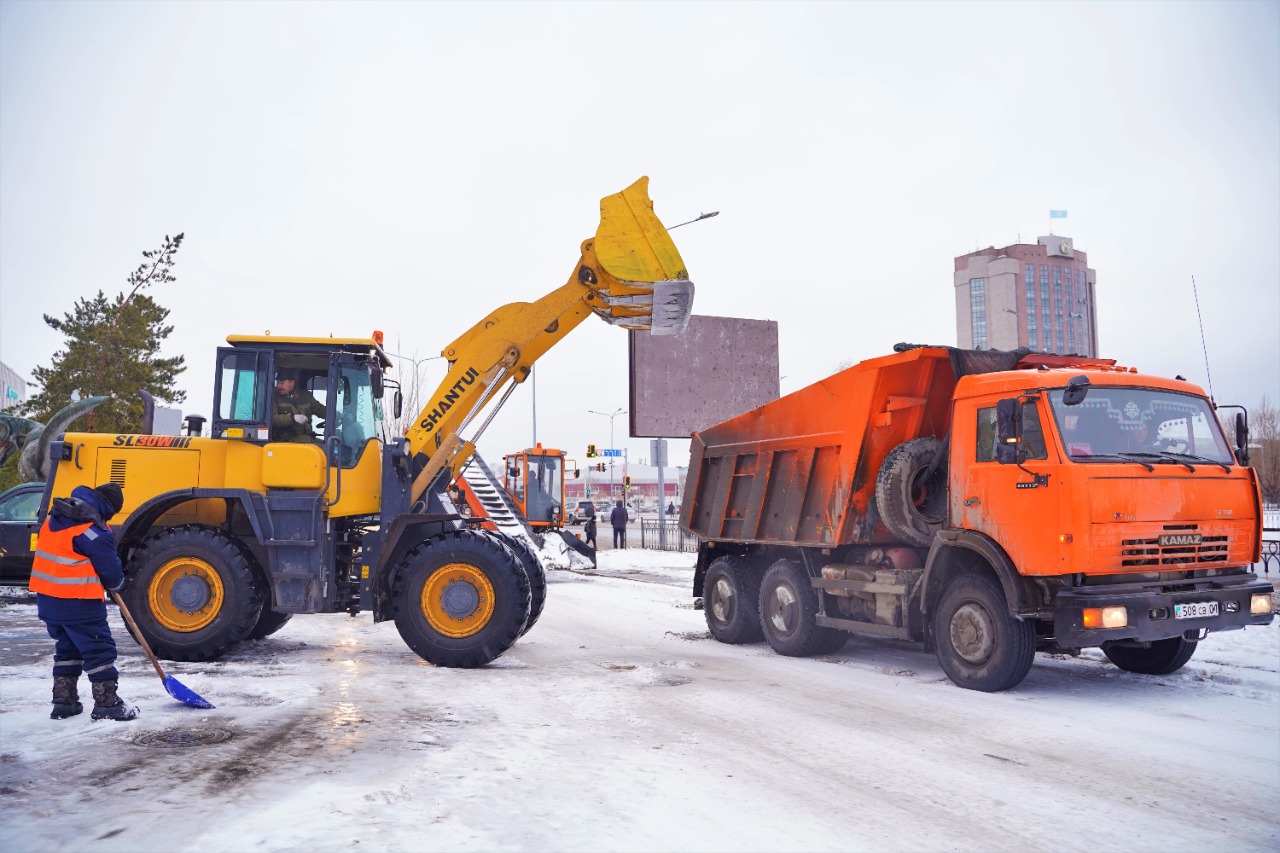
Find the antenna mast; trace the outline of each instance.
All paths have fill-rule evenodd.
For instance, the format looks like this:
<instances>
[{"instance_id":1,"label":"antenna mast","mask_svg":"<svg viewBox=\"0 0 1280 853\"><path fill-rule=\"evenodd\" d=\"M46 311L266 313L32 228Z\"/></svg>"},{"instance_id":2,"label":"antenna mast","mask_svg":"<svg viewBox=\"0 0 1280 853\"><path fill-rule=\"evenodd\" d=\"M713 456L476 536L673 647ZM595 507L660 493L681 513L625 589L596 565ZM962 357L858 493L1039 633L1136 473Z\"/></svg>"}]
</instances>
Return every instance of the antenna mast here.
<instances>
[{"instance_id":1,"label":"antenna mast","mask_svg":"<svg viewBox=\"0 0 1280 853\"><path fill-rule=\"evenodd\" d=\"M1209 387L1211 402L1216 409L1216 401L1213 389L1208 357L1207 352L1207 345L1203 329L1203 322L1198 299L1198 291L1196 285L1194 275L1191 278L1193 289L1193 295L1195 302L1201 337L1206 369L1206 375Z\"/></svg>"}]
</instances>

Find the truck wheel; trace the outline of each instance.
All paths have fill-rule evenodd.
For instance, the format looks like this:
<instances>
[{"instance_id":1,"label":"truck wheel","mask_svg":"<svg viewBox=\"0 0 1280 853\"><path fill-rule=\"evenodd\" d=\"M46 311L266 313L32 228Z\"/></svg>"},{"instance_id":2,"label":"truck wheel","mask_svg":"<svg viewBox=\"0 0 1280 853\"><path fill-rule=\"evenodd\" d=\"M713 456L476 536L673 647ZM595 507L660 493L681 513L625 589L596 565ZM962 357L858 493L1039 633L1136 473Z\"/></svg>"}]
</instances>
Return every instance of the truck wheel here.
<instances>
[{"instance_id":1,"label":"truck wheel","mask_svg":"<svg viewBox=\"0 0 1280 853\"><path fill-rule=\"evenodd\" d=\"M528 579L530 587L530 614L521 635L527 634L539 618L545 605L547 590L547 583L545 571L539 559L528 542L519 537L503 537L502 542L512 548L519 559Z\"/></svg>"},{"instance_id":2,"label":"truck wheel","mask_svg":"<svg viewBox=\"0 0 1280 853\"><path fill-rule=\"evenodd\" d=\"M996 692L1012 688L1024 679L1032 664L1035 652L1035 628L1034 623L1010 617L1004 593L995 581L980 575L960 575L948 584L935 610L933 627L937 658L948 677L960 687L987 692Z\"/></svg>"},{"instance_id":3,"label":"truck wheel","mask_svg":"<svg viewBox=\"0 0 1280 853\"><path fill-rule=\"evenodd\" d=\"M271 610L269 606L264 606L256 624L246 639L255 640L262 639L275 633L291 620L293 614Z\"/></svg>"},{"instance_id":4,"label":"truck wheel","mask_svg":"<svg viewBox=\"0 0 1280 853\"><path fill-rule=\"evenodd\" d=\"M1163 675L1175 672L1189 661L1197 649L1198 641L1187 640L1182 636L1152 642L1149 648L1122 645L1114 643L1103 643L1101 648L1105 656L1115 665L1121 669L1129 672L1153 675Z\"/></svg>"},{"instance_id":5,"label":"truck wheel","mask_svg":"<svg viewBox=\"0 0 1280 853\"><path fill-rule=\"evenodd\" d=\"M808 656L830 652L843 645L845 638L840 630L818 626L815 620L818 610L818 593L812 586L806 573L798 564L782 558L773 564L765 573L761 583L759 611L761 624L765 638L777 653L789 656Z\"/></svg>"},{"instance_id":6,"label":"truck wheel","mask_svg":"<svg viewBox=\"0 0 1280 853\"><path fill-rule=\"evenodd\" d=\"M744 558L727 556L715 559L708 568L704 581L704 614L710 632L719 642L731 644L756 642L764 638L759 615L760 588L761 582L760 572L752 568Z\"/></svg>"},{"instance_id":7,"label":"truck wheel","mask_svg":"<svg viewBox=\"0 0 1280 853\"><path fill-rule=\"evenodd\" d=\"M508 649L522 633L530 614L529 580L516 554L494 537L462 529L437 536L412 549L398 566L393 587L393 617L400 635L414 652L434 665L450 667L477 667L489 663Z\"/></svg>"},{"instance_id":8,"label":"truck wheel","mask_svg":"<svg viewBox=\"0 0 1280 853\"><path fill-rule=\"evenodd\" d=\"M147 539L129 561L126 572L128 578L123 595L141 633L158 657L176 661L204 661L218 658L230 647L246 638L258 623L264 604L264 589L250 556L233 539L214 529L196 526L164 529Z\"/></svg>"},{"instance_id":9,"label":"truck wheel","mask_svg":"<svg viewBox=\"0 0 1280 853\"><path fill-rule=\"evenodd\" d=\"M923 476L931 464L940 446L938 439L927 437L909 440L895 447L886 457L879 471L875 493L876 508L886 527L901 540L917 547L928 547L937 531L943 527L947 513L947 477L945 464L940 464L928 481Z\"/></svg>"}]
</instances>

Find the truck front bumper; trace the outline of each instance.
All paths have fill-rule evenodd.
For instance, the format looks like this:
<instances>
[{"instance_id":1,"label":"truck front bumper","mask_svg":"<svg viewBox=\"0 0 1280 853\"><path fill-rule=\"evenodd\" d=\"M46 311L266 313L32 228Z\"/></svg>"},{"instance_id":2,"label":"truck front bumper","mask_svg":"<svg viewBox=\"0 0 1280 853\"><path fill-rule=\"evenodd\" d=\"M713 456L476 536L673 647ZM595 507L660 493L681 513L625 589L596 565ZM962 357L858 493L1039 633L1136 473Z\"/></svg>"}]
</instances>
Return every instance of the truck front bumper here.
<instances>
[{"instance_id":1,"label":"truck front bumper","mask_svg":"<svg viewBox=\"0 0 1280 853\"><path fill-rule=\"evenodd\" d=\"M1055 643L1062 648L1084 648L1115 640L1157 641L1191 633L1232 630L1251 625L1267 625L1273 621L1274 612L1250 613L1254 594L1274 594L1273 585L1251 574L1211 579L1207 582L1199 582L1193 590L1184 585L1169 589L1129 585L1067 588L1059 591L1055 598L1054 619ZM1086 609L1096 613L1100 608L1124 607L1126 623L1123 627L1086 627ZM1174 605L1209 604L1208 608L1195 608L1201 612L1216 604L1217 615L1177 618Z\"/></svg>"}]
</instances>

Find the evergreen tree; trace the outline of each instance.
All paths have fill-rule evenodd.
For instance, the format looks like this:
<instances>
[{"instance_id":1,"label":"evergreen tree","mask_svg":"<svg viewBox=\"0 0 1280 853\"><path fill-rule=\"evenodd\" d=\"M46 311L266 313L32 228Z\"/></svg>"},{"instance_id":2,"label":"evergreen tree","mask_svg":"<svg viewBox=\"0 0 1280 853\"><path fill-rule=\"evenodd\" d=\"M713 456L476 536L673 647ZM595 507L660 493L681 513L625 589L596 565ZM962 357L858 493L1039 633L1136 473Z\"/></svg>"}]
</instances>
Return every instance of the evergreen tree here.
<instances>
[{"instance_id":1,"label":"evergreen tree","mask_svg":"<svg viewBox=\"0 0 1280 853\"><path fill-rule=\"evenodd\" d=\"M142 252L145 260L129 277L130 292L108 299L101 290L92 298L82 298L60 320L44 314L44 322L67 337L63 348L54 354L51 366L35 368L32 382L40 389L23 404L25 416L44 421L71 402L72 392L78 390L81 397L106 396L111 398L85 415L79 429L96 432L137 432L142 426L143 404L138 392L146 389L158 402L179 403L185 399L185 392L174 387L177 377L185 368L185 357L161 358L158 351L174 327L164 324L170 312L141 291L153 284L176 281L171 271L184 234L166 238L160 249Z\"/></svg>"}]
</instances>

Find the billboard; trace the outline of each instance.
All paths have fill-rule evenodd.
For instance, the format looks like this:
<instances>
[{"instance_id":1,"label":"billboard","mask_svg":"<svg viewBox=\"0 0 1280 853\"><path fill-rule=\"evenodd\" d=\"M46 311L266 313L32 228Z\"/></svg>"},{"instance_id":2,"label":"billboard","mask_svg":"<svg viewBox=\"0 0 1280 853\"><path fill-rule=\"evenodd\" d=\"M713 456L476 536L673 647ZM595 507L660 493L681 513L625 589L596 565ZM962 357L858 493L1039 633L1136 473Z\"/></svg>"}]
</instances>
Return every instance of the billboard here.
<instances>
[{"instance_id":1,"label":"billboard","mask_svg":"<svg viewBox=\"0 0 1280 853\"><path fill-rule=\"evenodd\" d=\"M777 321L693 315L685 332L677 336L661 336L632 332L630 338L630 434L635 437L689 438L693 433L779 398L778 331Z\"/></svg>"}]
</instances>

